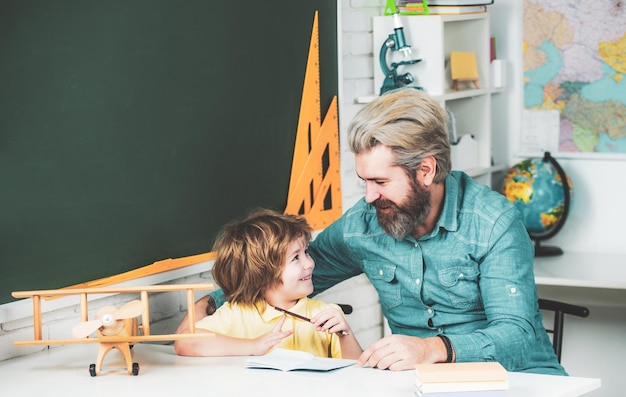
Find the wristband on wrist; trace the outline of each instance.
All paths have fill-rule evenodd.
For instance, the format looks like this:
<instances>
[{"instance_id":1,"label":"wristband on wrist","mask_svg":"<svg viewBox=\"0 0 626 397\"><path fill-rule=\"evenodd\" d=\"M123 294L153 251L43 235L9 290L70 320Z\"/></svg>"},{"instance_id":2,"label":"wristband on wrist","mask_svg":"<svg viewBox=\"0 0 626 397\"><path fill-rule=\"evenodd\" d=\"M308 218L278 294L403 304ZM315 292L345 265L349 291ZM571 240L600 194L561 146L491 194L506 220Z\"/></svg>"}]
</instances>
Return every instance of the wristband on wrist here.
<instances>
[{"instance_id":1,"label":"wristband on wrist","mask_svg":"<svg viewBox=\"0 0 626 397\"><path fill-rule=\"evenodd\" d=\"M206 315L209 316L213 314L216 310L216 304L214 299L209 295L208 294L207 298Z\"/></svg>"},{"instance_id":2,"label":"wristband on wrist","mask_svg":"<svg viewBox=\"0 0 626 397\"><path fill-rule=\"evenodd\" d=\"M447 357L445 362L448 363L452 363L453 357L453 350L452 345L448 337L444 335L440 334L436 336L438 336L444 343L446 349Z\"/></svg>"}]
</instances>

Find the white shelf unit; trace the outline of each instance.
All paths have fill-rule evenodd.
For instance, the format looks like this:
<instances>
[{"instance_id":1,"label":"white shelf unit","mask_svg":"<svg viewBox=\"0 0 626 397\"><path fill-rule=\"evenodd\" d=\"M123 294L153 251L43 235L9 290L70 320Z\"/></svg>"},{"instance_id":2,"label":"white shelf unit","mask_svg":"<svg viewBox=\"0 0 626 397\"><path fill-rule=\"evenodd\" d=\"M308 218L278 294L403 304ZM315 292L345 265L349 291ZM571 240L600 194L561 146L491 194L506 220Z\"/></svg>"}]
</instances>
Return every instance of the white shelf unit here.
<instances>
[{"instance_id":1,"label":"white shelf unit","mask_svg":"<svg viewBox=\"0 0 626 397\"><path fill-rule=\"evenodd\" d=\"M449 109L455 116L457 136L471 135L474 140L476 153L471 153L470 158L475 160L470 167L467 162L456 157L460 150L453 156L453 168L465 171L481 183L491 185L492 173L505 169L504 165L492 165L491 96L502 89L492 89L490 75L489 13L479 14L443 15L402 15L401 19L407 44L412 48L411 59L422 59L414 64L398 66L398 74L410 72L415 80L410 86L421 87L432 96L445 108ZM478 74L478 89L470 83L462 83L459 90L453 90L448 62L452 51L475 52ZM374 58L374 93L379 92L385 78L380 65L378 53L388 36L394 32L393 16L375 16L373 20L373 47L376 54ZM399 51L387 51L387 67L393 62L407 61ZM370 102L375 96L358 98L357 102ZM456 168L455 163L465 166Z\"/></svg>"}]
</instances>

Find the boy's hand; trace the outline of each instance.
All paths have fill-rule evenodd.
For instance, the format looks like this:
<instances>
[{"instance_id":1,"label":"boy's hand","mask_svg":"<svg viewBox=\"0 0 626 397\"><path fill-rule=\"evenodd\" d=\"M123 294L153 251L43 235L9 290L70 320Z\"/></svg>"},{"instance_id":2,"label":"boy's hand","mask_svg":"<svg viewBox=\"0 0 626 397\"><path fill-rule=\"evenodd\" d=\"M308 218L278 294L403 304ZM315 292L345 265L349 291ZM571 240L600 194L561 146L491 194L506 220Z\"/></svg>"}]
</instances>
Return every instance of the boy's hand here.
<instances>
[{"instance_id":1,"label":"boy's hand","mask_svg":"<svg viewBox=\"0 0 626 397\"><path fill-rule=\"evenodd\" d=\"M264 355L281 342L285 338L293 334L293 330L283 331L281 330L286 318L284 314L277 324L272 330L272 331L258 338L252 340L252 350L251 355Z\"/></svg>"},{"instance_id":2,"label":"boy's hand","mask_svg":"<svg viewBox=\"0 0 626 397\"><path fill-rule=\"evenodd\" d=\"M336 333L340 335L350 335L351 330L346 320L341 312L336 309L327 309L322 311L315 316L311 318L311 322L315 325L318 331L325 331L329 333Z\"/></svg>"}]
</instances>

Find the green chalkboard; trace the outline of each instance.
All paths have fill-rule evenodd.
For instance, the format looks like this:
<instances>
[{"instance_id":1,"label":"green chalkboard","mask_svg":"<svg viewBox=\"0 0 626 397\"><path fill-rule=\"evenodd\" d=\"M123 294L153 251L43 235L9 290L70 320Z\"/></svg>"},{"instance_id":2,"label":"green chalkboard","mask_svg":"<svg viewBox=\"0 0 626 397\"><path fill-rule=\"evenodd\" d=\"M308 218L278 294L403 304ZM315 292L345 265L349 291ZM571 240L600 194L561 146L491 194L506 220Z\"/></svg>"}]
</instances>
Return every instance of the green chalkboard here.
<instances>
[{"instance_id":1,"label":"green chalkboard","mask_svg":"<svg viewBox=\"0 0 626 397\"><path fill-rule=\"evenodd\" d=\"M219 2L210 0L1 0L0 11L0 304L12 301L11 291L58 288L125 272L167 258L185 257L210 251L215 236L223 224L259 206L283 210L285 206L303 83L315 10L319 12L322 113L337 93L337 0Z\"/></svg>"}]
</instances>

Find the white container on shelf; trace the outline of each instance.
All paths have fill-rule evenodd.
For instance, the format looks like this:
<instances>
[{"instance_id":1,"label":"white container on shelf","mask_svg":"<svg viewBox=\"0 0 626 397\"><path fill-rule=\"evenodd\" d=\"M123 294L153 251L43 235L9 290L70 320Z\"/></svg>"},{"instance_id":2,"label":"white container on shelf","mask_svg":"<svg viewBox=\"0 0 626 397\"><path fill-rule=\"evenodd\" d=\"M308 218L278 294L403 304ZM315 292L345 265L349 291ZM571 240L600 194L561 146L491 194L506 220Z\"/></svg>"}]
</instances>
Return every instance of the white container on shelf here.
<instances>
[{"instance_id":1,"label":"white container on shelf","mask_svg":"<svg viewBox=\"0 0 626 397\"><path fill-rule=\"evenodd\" d=\"M459 141L451 146L452 168L456 170L462 170L466 171L475 169L479 167L478 154L478 149L477 144L472 135L466 134L460 136Z\"/></svg>"}]
</instances>

